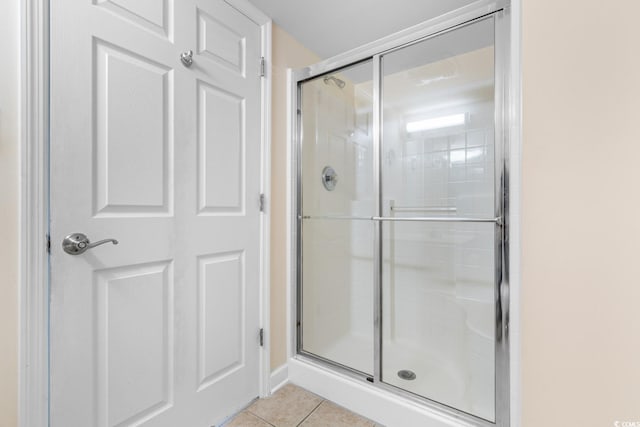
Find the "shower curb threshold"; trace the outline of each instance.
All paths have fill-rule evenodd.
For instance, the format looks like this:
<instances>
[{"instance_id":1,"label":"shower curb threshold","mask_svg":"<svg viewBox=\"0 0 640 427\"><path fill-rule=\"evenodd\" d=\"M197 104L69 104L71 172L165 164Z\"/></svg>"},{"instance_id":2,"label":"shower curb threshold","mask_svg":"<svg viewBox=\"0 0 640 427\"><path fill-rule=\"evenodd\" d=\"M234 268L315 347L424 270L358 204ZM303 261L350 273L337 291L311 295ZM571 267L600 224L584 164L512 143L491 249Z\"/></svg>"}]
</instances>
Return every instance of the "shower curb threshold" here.
<instances>
[{"instance_id":1,"label":"shower curb threshold","mask_svg":"<svg viewBox=\"0 0 640 427\"><path fill-rule=\"evenodd\" d=\"M370 384L361 382L354 378L327 369L314 362L298 357L294 357L289 360L289 381L335 403L374 421L388 426L399 425L406 427L473 427L477 425L438 411L380 389L372 388Z\"/></svg>"}]
</instances>

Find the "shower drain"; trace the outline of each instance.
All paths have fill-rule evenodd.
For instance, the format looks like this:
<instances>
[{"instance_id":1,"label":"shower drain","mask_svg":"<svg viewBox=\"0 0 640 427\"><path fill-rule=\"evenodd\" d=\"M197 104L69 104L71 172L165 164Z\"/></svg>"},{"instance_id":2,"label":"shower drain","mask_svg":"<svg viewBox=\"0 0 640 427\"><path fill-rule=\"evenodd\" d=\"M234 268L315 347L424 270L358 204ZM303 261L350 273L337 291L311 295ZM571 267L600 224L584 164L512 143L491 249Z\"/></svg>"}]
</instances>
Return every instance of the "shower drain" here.
<instances>
[{"instance_id":1,"label":"shower drain","mask_svg":"<svg viewBox=\"0 0 640 427\"><path fill-rule=\"evenodd\" d=\"M416 375L413 371L409 370L399 370L397 374L399 378L403 379L404 380L414 380L416 379Z\"/></svg>"}]
</instances>

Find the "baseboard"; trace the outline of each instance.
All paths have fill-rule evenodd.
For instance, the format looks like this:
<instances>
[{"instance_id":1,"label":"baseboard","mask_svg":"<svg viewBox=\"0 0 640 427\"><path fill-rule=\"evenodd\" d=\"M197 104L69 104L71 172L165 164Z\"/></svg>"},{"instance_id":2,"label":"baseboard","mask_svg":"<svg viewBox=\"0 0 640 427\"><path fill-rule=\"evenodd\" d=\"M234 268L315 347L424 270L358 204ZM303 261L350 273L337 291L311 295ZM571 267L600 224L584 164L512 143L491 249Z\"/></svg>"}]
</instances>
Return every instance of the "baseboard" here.
<instances>
[{"instance_id":1,"label":"baseboard","mask_svg":"<svg viewBox=\"0 0 640 427\"><path fill-rule=\"evenodd\" d=\"M272 371L270 378L269 388L271 393L275 392L283 386L289 381L288 372L288 366L286 363Z\"/></svg>"}]
</instances>

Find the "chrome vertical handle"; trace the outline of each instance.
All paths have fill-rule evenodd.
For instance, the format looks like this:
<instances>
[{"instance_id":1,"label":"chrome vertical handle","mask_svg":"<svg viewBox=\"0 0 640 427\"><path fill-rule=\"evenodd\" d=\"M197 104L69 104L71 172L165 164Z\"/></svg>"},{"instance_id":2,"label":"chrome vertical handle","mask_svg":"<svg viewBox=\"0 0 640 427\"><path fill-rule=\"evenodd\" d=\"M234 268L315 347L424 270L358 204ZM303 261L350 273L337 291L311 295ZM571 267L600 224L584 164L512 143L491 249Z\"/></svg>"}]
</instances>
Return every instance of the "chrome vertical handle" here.
<instances>
[{"instance_id":1,"label":"chrome vertical handle","mask_svg":"<svg viewBox=\"0 0 640 427\"><path fill-rule=\"evenodd\" d=\"M105 239L98 241L94 243L91 243L86 235L82 233L72 233L64 238L62 244L63 250L67 253L71 255L79 255L83 253L87 250L103 244L111 242L116 246L119 242L115 239Z\"/></svg>"}]
</instances>

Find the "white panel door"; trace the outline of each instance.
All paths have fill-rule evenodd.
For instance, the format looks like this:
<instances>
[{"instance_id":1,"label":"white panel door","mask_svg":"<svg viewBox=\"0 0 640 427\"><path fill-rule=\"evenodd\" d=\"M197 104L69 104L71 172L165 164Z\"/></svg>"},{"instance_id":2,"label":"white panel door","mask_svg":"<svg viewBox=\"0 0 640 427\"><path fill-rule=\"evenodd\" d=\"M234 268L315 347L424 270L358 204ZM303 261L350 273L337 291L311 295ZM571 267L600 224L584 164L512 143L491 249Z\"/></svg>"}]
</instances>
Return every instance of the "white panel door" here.
<instances>
[{"instance_id":1,"label":"white panel door","mask_svg":"<svg viewBox=\"0 0 640 427\"><path fill-rule=\"evenodd\" d=\"M260 27L221 0L57 0L51 2L51 342L51 427L124 426L213 426L259 395L259 325L260 217L259 209L260 173ZM61 242L70 233L85 233L92 242L107 238L118 239L118 245L107 243L73 256L62 250ZM189 68L180 61L181 52L193 50L193 63Z\"/></svg>"}]
</instances>

